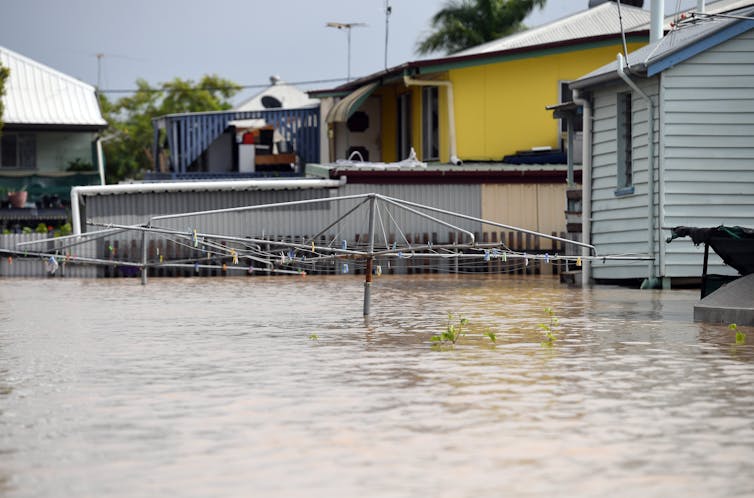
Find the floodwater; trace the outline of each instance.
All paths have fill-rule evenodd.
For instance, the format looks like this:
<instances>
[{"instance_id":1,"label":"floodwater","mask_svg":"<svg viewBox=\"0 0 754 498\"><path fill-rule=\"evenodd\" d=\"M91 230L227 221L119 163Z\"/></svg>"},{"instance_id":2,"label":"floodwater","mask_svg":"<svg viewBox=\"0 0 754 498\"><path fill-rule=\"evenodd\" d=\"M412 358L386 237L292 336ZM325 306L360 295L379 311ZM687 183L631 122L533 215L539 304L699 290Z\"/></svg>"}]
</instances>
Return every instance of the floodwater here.
<instances>
[{"instance_id":1,"label":"floodwater","mask_svg":"<svg viewBox=\"0 0 754 498\"><path fill-rule=\"evenodd\" d=\"M692 306L698 291L642 291L619 288L569 289L550 277L391 276L378 279L373 286L372 315L365 323L361 305L363 282L355 276L336 277L152 279L145 288L136 280L0 280L0 495L4 497L133 496L396 497L726 497L754 496L754 330L748 328L748 345L738 345L727 327L692 323ZM468 334L453 347L433 347L429 338L446 328L448 311L469 319ZM553 346L542 345L547 306L560 318ZM495 345L484 333L495 332Z\"/></svg>"}]
</instances>

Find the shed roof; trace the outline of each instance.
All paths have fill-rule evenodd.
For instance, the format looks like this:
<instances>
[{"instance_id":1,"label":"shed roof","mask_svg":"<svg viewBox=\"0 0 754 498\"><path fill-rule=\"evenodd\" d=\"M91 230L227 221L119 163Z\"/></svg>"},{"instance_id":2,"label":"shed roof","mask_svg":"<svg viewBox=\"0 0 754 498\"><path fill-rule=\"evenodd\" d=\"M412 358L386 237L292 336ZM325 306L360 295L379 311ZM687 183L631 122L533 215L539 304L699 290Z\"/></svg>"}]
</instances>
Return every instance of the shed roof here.
<instances>
[{"instance_id":1,"label":"shed roof","mask_svg":"<svg viewBox=\"0 0 754 498\"><path fill-rule=\"evenodd\" d=\"M701 52L754 28L754 19L741 19L754 15L754 5L723 14L698 15L678 24L672 31L659 40L628 54L626 63L632 73L645 76L652 76ZM617 74L617 61L613 61L580 78L569 86L578 89L587 88L620 78Z\"/></svg>"},{"instance_id":2,"label":"shed roof","mask_svg":"<svg viewBox=\"0 0 754 498\"><path fill-rule=\"evenodd\" d=\"M10 69L10 76L6 83L6 92L3 98L4 106L3 120L6 125L19 125L80 126L101 128L108 125L103 118L97 100L94 87L6 48L0 45L0 63Z\"/></svg>"}]
</instances>

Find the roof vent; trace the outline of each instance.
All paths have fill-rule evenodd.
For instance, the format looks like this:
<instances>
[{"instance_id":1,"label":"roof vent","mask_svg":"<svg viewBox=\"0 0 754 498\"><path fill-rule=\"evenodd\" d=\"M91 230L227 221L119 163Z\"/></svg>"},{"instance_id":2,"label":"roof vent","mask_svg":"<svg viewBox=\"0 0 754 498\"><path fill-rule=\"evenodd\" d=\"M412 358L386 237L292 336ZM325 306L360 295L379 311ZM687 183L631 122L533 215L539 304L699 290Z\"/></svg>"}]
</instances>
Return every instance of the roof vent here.
<instances>
[{"instance_id":1,"label":"roof vent","mask_svg":"<svg viewBox=\"0 0 754 498\"><path fill-rule=\"evenodd\" d=\"M279 108L283 107L282 102L274 96L268 95L263 95L261 99L262 106L266 109Z\"/></svg>"}]
</instances>

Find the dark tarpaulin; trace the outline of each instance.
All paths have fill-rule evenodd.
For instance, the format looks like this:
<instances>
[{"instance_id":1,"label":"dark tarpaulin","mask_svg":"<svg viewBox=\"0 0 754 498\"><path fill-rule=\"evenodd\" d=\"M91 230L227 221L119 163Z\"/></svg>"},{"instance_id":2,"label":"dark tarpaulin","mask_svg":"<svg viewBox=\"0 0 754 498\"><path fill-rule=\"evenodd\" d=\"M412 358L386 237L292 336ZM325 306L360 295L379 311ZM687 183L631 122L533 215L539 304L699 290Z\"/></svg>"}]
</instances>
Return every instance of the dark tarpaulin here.
<instances>
[{"instance_id":1,"label":"dark tarpaulin","mask_svg":"<svg viewBox=\"0 0 754 498\"><path fill-rule=\"evenodd\" d=\"M671 236L665 242L669 242L678 237L690 237L695 245L704 243L709 245L722 259L725 263L735 269L742 275L754 274L754 229L737 226L726 227L722 226L707 228L700 228L679 226L671 229Z\"/></svg>"}]
</instances>

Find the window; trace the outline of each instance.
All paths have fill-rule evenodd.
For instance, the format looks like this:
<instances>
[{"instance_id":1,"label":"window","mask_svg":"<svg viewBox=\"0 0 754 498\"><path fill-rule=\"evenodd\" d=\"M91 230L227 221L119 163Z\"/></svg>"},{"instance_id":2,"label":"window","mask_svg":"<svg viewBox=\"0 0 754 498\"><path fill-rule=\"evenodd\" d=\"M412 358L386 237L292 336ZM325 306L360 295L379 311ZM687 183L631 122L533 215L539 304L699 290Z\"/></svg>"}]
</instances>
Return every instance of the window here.
<instances>
[{"instance_id":1,"label":"window","mask_svg":"<svg viewBox=\"0 0 754 498\"><path fill-rule=\"evenodd\" d=\"M4 132L0 140L0 167L5 168L28 169L36 169L36 145L35 136L31 134L19 134Z\"/></svg>"},{"instance_id":2,"label":"window","mask_svg":"<svg viewBox=\"0 0 754 498\"><path fill-rule=\"evenodd\" d=\"M617 94L617 186L616 195L633 193L632 162L632 97L630 92L626 92Z\"/></svg>"},{"instance_id":3,"label":"window","mask_svg":"<svg viewBox=\"0 0 754 498\"><path fill-rule=\"evenodd\" d=\"M398 96L397 101L397 160L399 161L408 157L410 153L411 145L411 93L405 93Z\"/></svg>"},{"instance_id":4,"label":"window","mask_svg":"<svg viewBox=\"0 0 754 498\"><path fill-rule=\"evenodd\" d=\"M422 138L423 142L422 153L422 161L439 160L439 126L438 103L438 87L422 87Z\"/></svg>"}]
</instances>

